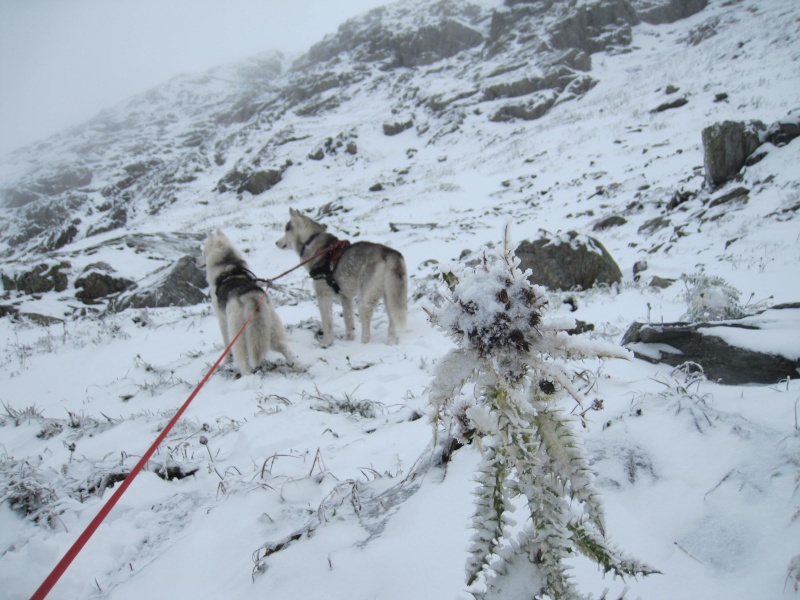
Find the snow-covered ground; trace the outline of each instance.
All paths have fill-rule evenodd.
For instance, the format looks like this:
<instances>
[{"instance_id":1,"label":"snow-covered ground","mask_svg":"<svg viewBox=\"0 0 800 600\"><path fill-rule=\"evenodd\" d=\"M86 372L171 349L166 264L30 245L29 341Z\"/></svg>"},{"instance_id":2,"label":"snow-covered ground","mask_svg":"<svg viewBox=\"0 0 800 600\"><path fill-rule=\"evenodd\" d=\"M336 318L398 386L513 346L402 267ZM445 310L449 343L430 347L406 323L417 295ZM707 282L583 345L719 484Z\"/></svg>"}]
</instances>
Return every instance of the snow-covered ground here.
<instances>
[{"instance_id":1,"label":"snow-covered ground","mask_svg":"<svg viewBox=\"0 0 800 600\"><path fill-rule=\"evenodd\" d=\"M307 127L336 133L361 114L358 162L328 166L310 160L292 167L279 185L246 205L230 196L199 205L196 198L181 198L155 219L130 225L137 231L201 231L218 225L233 239L257 274L269 278L297 263L295 255L275 248L291 208L314 209L332 201L344 208L324 220L339 237L383 242L403 252L410 273L410 321L398 345L387 345L385 315L378 311L372 343L346 342L340 318L335 346L322 350L315 338L318 315L307 276L299 270L284 278L272 296L305 372L293 371L275 354L265 373L238 379L226 368L211 378L151 461L55 587L50 598L126 598L419 599L466 598L465 566L478 448L459 449L445 472L431 470L416 491L377 514L355 508L353 489L373 508L379 493L399 485L428 450L433 436L427 394L436 364L454 343L427 320L442 290L435 275L489 245L500 247L506 223L515 241L572 229L598 237L621 267L625 280L615 288L551 294L549 318L572 317L595 324L594 336L616 345L632 321L672 322L688 311L681 281L664 290L644 285L652 274L671 279L700 271L726 279L747 301L800 302L800 227L795 208L800 200L800 140L771 151L736 183L751 189L749 203L717 207L719 217L700 221L701 197L671 214L671 226L648 234L637 229L660 214L675 190L703 190L701 129L724 120L775 122L800 105L800 4L792 0L729 3L712 0L706 11L671 26L636 26L632 53L593 56L592 74L600 83L579 101L562 103L539 121L498 124L469 113L459 133L422 147L411 130L393 137L383 136L377 101L366 93ZM800 385L794 380L766 386L728 386L689 380L669 367L632 359L569 363L579 387L605 403L579 430L596 473L612 542L662 573L634 581L605 580L593 565L576 558L574 574L581 591L630 598L796 598L798 581L787 576L791 560L800 554ZM0 509L0 595L9 599L29 597L107 500L111 490L96 494L102 476L130 469L223 350L217 324L208 305L69 319L50 326L1 319L0 465L8 485ZM46 502L38 523L12 509L9 492L24 489ZM280 541L310 524L315 530L265 559L266 568L254 575L254 556L264 544ZM106 261L121 272L139 273L141 257L108 249L85 262ZM30 312L62 316L70 303L54 293L25 303ZM772 349L800 355L800 328L790 321ZM696 46L685 43L688 30L714 20L721 31ZM667 99L668 84L690 101L680 109L650 112ZM625 215L626 225L593 233L592 224L611 214ZM194 474L171 482L156 476L157 468L178 466ZM641 282L633 281L633 263L648 261ZM374 182L395 182L378 193L366 191ZM438 224L434 227L389 227L389 223ZM578 303L575 313L563 301L569 295ZM214 188L217 177L196 185Z\"/></svg>"}]
</instances>

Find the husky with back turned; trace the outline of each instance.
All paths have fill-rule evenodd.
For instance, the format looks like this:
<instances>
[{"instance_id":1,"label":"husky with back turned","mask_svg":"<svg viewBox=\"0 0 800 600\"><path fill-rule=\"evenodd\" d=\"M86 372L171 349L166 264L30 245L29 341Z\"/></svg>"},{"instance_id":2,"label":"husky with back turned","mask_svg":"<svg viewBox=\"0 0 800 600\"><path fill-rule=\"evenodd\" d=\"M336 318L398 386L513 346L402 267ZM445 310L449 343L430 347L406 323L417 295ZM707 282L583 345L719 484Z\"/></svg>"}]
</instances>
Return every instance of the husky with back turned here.
<instances>
[{"instance_id":1,"label":"husky with back turned","mask_svg":"<svg viewBox=\"0 0 800 600\"><path fill-rule=\"evenodd\" d=\"M212 305L217 316L224 343L226 347L254 311L253 317L225 359L228 363L234 358L243 375L250 375L261 364L270 349L281 352L290 366L296 366L296 358L287 347L285 330L268 297L261 298L267 293L257 284L257 279L249 269L243 258L224 233L218 230L208 232L202 256L197 261L198 267L205 267L207 280L211 288Z\"/></svg>"},{"instance_id":2,"label":"husky with back turned","mask_svg":"<svg viewBox=\"0 0 800 600\"><path fill-rule=\"evenodd\" d=\"M285 235L275 243L279 248L295 250L304 260L330 247L330 250L305 265L312 279L321 316L323 335L321 344L324 348L333 344L333 302L336 297L341 302L345 324L346 339L353 340L355 335L354 314L354 301L358 299L358 309L361 326L361 340L364 344L370 341L370 329L372 314L379 301L383 299L388 319L388 343L397 343L398 331L405 329L407 317L407 274L405 262L401 253L382 244L367 242L348 243L327 232L326 226L315 221L296 210L290 208L290 219L285 228Z\"/></svg>"}]
</instances>

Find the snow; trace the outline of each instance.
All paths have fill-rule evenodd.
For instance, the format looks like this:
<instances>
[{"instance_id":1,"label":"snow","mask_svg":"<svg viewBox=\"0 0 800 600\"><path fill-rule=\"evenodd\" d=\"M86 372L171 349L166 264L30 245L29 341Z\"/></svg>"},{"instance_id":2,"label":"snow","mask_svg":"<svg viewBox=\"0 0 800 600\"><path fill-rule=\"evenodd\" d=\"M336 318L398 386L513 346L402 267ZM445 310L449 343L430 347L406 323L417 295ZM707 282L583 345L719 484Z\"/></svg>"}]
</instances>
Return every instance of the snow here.
<instances>
[{"instance_id":1,"label":"snow","mask_svg":"<svg viewBox=\"0 0 800 600\"><path fill-rule=\"evenodd\" d=\"M51 599L172 597L362 600L468 598L465 574L477 447L462 447L445 470L433 469L413 486L402 483L431 449L429 393L436 367L454 344L426 315L443 289L431 276L480 255L482 246L500 247L508 222L513 240L574 230L599 238L625 274L622 285L583 292L549 292L548 323L579 319L596 325L586 344L617 344L632 321L677 321L687 310L681 281L663 290L644 285L652 274L675 279L703 268L748 296L775 304L800 301L799 228L793 208L800 198L800 141L775 149L734 183L752 189L748 204L710 209L701 225L699 200L671 213L672 225L649 235L636 233L680 189L697 191L703 185L701 128L726 119L774 122L796 107L800 78L799 5L791 0L766 0L755 5L711 0L706 11L672 25L635 27L632 53L593 55L591 76L600 82L583 99L557 105L545 118L527 123L489 124L485 115L467 114L460 133L427 145L410 131L386 138L379 128L388 115L388 90L360 91L329 116L309 117L304 127L322 140L357 126L358 160L296 161L279 185L245 205L231 196L209 197L219 178L207 173L159 217L131 221L128 233L224 229L258 275L269 277L294 265L295 257L274 247L292 208L311 209L336 200L348 209L324 220L338 236L386 243L405 254L412 292L426 292L410 303L409 324L398 345L386 345L386 317L379 309L370 345L345 341L338 314L334 347L322 350L313 333L319 317L306 274L297 270L279 282L297 293L291 302L272 294L292 348L308 371L294 371L273 353L266 373L239 379L226 367L212 377L154 457L150 468L179 465L197 472L181 480L164 481L151 470L141 473L50 594ZM575 558L574 577L582 592L632 598L786 598L798 596L786 572L800 551L797 483L800 476L800 385L795 379L768 386L728 386L688 380L670 367L623 357L567 363L582 391L604 401L604 410L587 414L586 428L578 431L587 450L606 513L606 529L614 545L662 572L637 581L605 580L593 564ZM0 468L26 475L58 495L51 524L34 522L0 502L0 590L8 600L30 597L112 492L75 499L65 493L98 474L131 468L223 350L217 323L208 306L126 312L102 319L90 316L47 326L1 318ZM704 331L732 343L800 358L798 311L769 310L748 320L767 327L760 332L718 326ZM105 260L121 273L143 277L155 263L143 255L106 248L89 257L76 253L75 265ZM314 523L320 506L332 507L313 530L264 560L264 571L254 575L253 553ZM79 303L54 294L25 300L24 310L61 317ZM379 516L356 511L349 496L330 496L357 482L363 505L376 506L381 493L400 490ZM694 46L681 42L692 28L719 18L721 33ZM674 84L691 102L677 111L649 112L666 99L665 85ZM644 207L624 213L629 225L597 233L591 226L607 214L621 214L635 201ZM435 227L389 229L388 223L436 223ZM632 265L647 260L642 282L633 281ZM39 436L50 422L61 426L51 437ZM386 185L377 195L366 191L377 180ZM720 91L730 94L729 102L713 102ZM76 252L100 240L76 243ZM677 225L687 235L672 239Z\"/></svg>"}]
</instances>

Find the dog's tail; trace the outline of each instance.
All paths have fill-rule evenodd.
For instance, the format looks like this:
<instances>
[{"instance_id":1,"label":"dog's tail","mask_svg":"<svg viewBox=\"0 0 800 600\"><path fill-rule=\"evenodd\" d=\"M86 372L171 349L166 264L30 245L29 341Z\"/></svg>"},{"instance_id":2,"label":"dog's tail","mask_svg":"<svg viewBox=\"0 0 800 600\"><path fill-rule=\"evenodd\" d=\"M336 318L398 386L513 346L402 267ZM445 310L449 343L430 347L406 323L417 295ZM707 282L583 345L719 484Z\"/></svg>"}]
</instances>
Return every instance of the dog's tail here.
<instances>
[{"instance_id":1,"label":"dog's tail","mask_svg":"<svg viewBox=\"0 0 800 600\"><path fill-rule=\"evenodd\" d=\"M398 331L404 330L407 324L408 302L408 282L407 271L404 259L400 253L393 253L388 257L385 287L386 292L385 297L387 312L393 320Z\"/></svg>"}]
</instances>

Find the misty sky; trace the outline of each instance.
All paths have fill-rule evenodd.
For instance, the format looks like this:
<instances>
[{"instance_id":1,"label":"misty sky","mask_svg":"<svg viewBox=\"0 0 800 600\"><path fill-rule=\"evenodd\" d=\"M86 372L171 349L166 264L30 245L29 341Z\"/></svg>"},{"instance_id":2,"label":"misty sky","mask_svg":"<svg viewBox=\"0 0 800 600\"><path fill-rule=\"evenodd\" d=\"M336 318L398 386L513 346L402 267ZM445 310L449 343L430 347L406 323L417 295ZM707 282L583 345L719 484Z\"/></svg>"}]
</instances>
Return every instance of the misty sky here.
<instances>
[{"instance_id":1,"label":"misty sky","mask_svg":"<svg viewBox=\"0 0 800 600\"><path fill-rule=\"evenodd\" d=\"M334 33L341 22L377 6L388 4L393 0L0 0L0 155L84 121L106 108L182 73L195 73L275 48L289 53L304 51L328 33Z\"/></svg>"}]
</instances>

